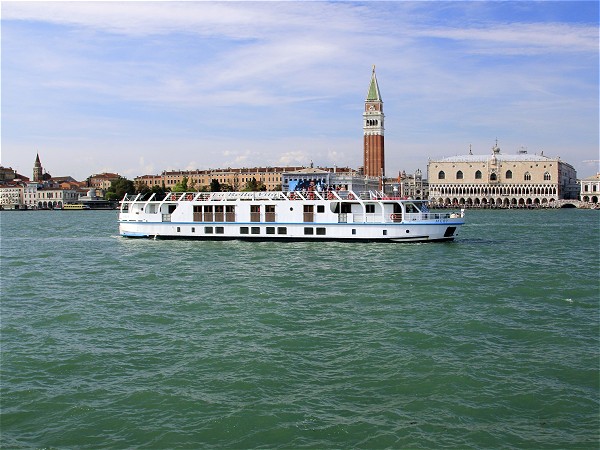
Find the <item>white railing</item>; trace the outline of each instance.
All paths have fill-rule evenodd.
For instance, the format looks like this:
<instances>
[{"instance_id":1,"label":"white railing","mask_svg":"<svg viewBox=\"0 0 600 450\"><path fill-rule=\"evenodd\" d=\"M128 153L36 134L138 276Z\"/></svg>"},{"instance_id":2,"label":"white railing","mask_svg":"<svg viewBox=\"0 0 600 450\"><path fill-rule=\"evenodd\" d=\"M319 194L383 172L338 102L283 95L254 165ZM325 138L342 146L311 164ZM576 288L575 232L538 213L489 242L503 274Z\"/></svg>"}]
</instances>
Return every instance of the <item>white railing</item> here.
<instances>
[{"instance_id":1,"label":"white railing","mask_svg":"<svg viewBox=\"0 0 600 450\"><path fill-rule=\"evenodd\" d=\"M382 215L380 214L353 214L353 223L394 223L438 220L454 218L460 218L461 214L457 212L447 213L408 213L404 214L396 213Z\"/></svg>"}]
</instances>

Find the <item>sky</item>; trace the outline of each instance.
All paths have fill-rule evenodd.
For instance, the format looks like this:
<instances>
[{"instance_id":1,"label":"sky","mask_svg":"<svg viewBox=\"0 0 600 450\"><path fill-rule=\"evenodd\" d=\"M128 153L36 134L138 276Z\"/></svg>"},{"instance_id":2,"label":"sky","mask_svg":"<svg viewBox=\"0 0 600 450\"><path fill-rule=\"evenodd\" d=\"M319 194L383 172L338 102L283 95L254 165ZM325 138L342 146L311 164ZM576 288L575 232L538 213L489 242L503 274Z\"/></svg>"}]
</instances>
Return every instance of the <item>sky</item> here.
<instances>
[{"instance_id":1,"label":"sky","mask_svg":"<svg viewBox=\"0 0 600 450\"><path fill-rule=\"evenodd\" d=\"M399 171L426 173L428 160L464 154L489 154L497 139L502 153L513 154L521 150L560 158L575 167L581 179L599 171L599 2L522 1L364 2L271 1L261 2L1 2L1 164L31 178L37 152L48 173L83 180L95 173L116 172L128 178L170 170L293 165L335 166L357 168L363 164L362 114L374 64L384 106L386 176L396 176Z\"/></svg>"}]
</instances>

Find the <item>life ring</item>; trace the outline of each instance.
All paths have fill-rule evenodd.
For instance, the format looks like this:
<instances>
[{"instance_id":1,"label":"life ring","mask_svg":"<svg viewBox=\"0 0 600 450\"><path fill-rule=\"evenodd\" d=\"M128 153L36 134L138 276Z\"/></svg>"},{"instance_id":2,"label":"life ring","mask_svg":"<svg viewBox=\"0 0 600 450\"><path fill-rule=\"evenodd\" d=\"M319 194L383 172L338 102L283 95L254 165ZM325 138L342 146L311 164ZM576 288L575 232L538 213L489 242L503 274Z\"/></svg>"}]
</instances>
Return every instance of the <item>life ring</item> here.
<instances>
[{"instance_id":1,"label":"life ring","mask_svg":"<svg viewBox=\"0 0 600 450\"><path fill-rule=\"evenodd\" d=\"M392 213L391 215L390 213L390 218L392 221L396 221L396 220L401 218L401 215L400 214Z\"/></svg>"}]
</instances>

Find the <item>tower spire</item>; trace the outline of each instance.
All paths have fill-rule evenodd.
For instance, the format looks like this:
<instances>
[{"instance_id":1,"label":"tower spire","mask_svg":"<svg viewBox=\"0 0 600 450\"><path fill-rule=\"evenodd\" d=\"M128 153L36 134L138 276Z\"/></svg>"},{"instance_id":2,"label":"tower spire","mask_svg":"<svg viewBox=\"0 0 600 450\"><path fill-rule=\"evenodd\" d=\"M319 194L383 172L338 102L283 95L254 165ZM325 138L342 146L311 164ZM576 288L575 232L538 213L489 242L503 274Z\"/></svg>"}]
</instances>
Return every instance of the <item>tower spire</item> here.
<instances>
[{"instance_id":1,"label":"tower spire","mask_svg":"<svg viewBox=\"0 0 600 450\"><path fill-rule=\"evenodd\" d=\"M382 101L380 92L375 72L375 65L373 65L372 68L372 75L370 84L366 100L369 101Z\"/></svg>"}]
</instances>

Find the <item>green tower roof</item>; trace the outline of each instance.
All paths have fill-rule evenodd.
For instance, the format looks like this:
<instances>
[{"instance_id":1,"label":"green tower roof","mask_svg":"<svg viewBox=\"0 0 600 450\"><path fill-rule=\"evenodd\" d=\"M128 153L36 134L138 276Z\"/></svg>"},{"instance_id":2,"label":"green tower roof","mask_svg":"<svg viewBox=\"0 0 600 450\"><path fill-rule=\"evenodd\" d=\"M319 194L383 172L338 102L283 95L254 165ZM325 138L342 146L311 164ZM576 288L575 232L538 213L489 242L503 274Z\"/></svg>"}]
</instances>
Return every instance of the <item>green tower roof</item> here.
<instances>
[{"instance_id":1,"label":"green tower roof","mask_svg":"<svg viewBox=\"0 0 600 450\"><path fill-rule=\"evenodd\" d=\"M377 79L375 73L375 66L373 65L372 75L370 84L366 100L369 101L382 101L380 91L378 85Z\"/></svg>"}]
</instances>

